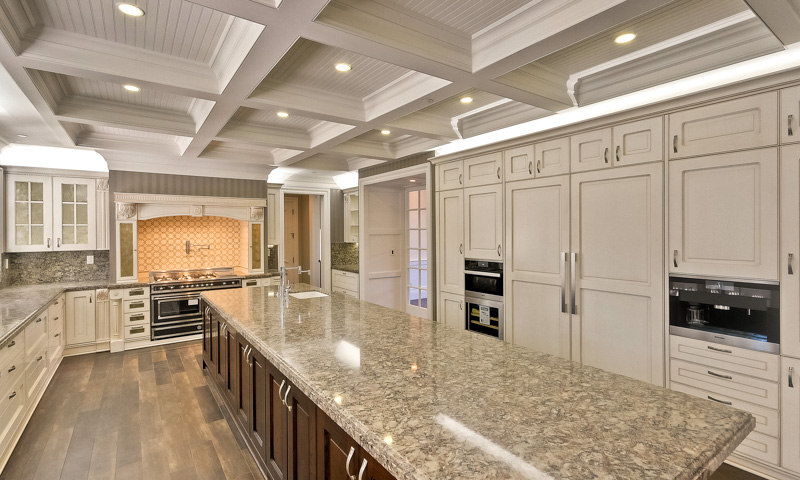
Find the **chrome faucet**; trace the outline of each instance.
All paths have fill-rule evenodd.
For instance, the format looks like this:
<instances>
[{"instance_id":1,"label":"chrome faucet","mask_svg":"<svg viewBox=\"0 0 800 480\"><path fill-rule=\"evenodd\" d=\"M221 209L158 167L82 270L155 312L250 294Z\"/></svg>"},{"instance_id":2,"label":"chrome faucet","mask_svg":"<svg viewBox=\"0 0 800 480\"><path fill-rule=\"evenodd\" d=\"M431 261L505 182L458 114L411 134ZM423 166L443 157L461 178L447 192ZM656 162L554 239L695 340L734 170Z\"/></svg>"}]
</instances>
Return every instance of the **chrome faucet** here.
<instances>
[{"instance_id":1,"label":"chrome faucet","mask_svg":"<svg viewBox=\"0 0 800 480\"><path fill-rule=\"evenodd\" d=\"M309 270L311 269L303 271L301 266L290 267L280 266L281 282L279 295L288 295L290 288L290 284L289 280L287 276L287 271L295 269L298 270L298 274L308 273L310 275L311 271Z\"/></svg>"}]
</instances>

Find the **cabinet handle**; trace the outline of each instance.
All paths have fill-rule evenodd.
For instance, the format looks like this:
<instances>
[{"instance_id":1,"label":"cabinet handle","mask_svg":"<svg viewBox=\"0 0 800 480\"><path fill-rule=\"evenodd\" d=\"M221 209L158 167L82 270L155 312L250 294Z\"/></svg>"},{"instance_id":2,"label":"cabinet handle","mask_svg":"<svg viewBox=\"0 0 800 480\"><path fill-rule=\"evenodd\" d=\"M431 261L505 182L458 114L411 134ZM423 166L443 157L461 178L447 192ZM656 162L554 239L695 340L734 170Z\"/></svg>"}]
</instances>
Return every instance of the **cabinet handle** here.
<instances>
[{"instance_id":1,"label":"cabinet handle","mask_svg":"<svg viewBox=\"0 0 800 480\"><path fill-rule=\"evenodd\" d=\"M707 346L708 349L713 351L730 354L733 353L731 350L716 348L712 346Z\"/></svg>"},{"instance_id":2,"label":"cabinet handle","mask_svg":"<svg viewBox=\"0 0 800 480\"><path fill-rule=\"evenodd\" d=\"M497 250L498 257L499 256L501 256L501 245L498 245Z\"/></svg>"},{"instance_id":3,"label":"cabinet handle","mask_svg":"<svg viewBox=\"0 0 800 480\"><path fill-rule=\"evenodd\" d=\"M359 472L358 479L359 480L363 480L363 475L366 469L368 461L365 459L364 458Z\"/></svg>"},{"instance_id":4,"label":"cabinet handle","mask_svg":"<svg viewBox=\"0 0 800 480\"><path fill-rule=\"evenodd\" d=\"M499 166L497 169L497 178L500 179L501 179L501 169Z\"/></svg>"},{"instance_id":5,"label":"cabinet handle","mask_svg":"<svg viewBox=\"0 0 800 480\"><path fill-rule=\"evenodd\" d=\"M790 388L794 388L793 385L793 367L790 366L789 368L788 375L788 387Z\"/></svg>"},{"instance_id":6,"label":"cabinet handle","mask_svg":"<svg viewBox=\"0 0 800 480\"><path fill-rule=\"evenodd\" d=\"M463 302L459 302L459 306L460 310L464 311L463 310Z\"/></svg>"},{"instance_id":7,"label":"cabinet handle","mask_svg":"<svg viewBox=\"0 0 800 480\"><path fill-rule=\"evenodd\" d=\"M463 174L459 174L459 184L462 185L463 183Z\"/></svg>"},{"instance_id":8,"label":"cabinet handle","mask_svg":"<svg viewBox=\"0 0 800 480\"><path fill-rule=\"evenodd\" d=\"M537 160L537 166L536 171L537 169L537 174L541 173L541 160Z\"/></svg>"},{"instance_id":9,"label":"cabinet handle","mask_svg":"<svg viewBox=\"0 0 800 480\"><path fill-rule=\"evenodd\" d=\"M54 338L59 337L60 335L60 331L58 334L57 332L54 336Z\"/></svg>"},{"instance_id":10,"label":"cabinet handle","mask_svg":"<svg viewBox=\"0 0 800 480\"><path fill-rule=\"evenodd\" d=\"M42 360L43 356L40 355L40 356L36 358L37 363L38 362Z\"/></svg>"},{"instance_id":11,"label":"cabinet handle","mask_svg":"<svg viewBox=\"0 0 800 480\"><path fill-rule=\"evenodd\" d=\"M561 275L561 313L567 313L566 292L566 288L567 252L561 252L561 260L562 264Z\"/></svg>"},{"instance_id":12,"label":"cabinet handle","mask_svg":"<svg viewBox=\"0 0 800 480\"><path fill-rule=\"evenodd\" d=\"M674 135L673 140L673 151L674 153L678 153L678 135Z\"/></svg>"},{"instance_id":13,"label":"cabinet handle","mask_svg":"<svg viewBox=\"0 0 800 480\"><path fill-rule=\"evenodd\" d=\"M604 151L604 160L607 165L608 163L608 150L610 150L606 147Z\"/></svg>"},{"instance_id":14,"label":"cabinet handle","mask_svg":"<svg viewBox=\"0 0 800 480\"><path fill-rule=\"evenodd\" d=\"M40 316L38 319L37 317L36 323L40 323L42 320L42 319Z\"/></svg>"},{"instance_id":15,"label":"cabinet handle","mask_svg":"<svg viewBox=\"0 0 800 480\"><path fill-rule=\"evenodd\" d=\"M131 334L144 333L145 329L144 325L140 327L135 327L130 329L129 331Z\"/></svg>"},{"instance_id":16,"label":"cabinet handle","mask_svg":"<svg viewBox=\"0 0 800 480\"><path fill-rule=\"evenodd\" d=\"M350 473L350 463L355 452L355 448L351 446L350 450L347 457L346 464L346 473L350 480L356 480L356 477Z\"/></svg>"},{"instance_id":17,"label":"cabinet handle","mask_svg":"<svg viewBox=\"0 0 800 480\"><path fill-rule=\"evenodd\" d=\"M793 255L794 254L790 253L788 255L788 275L793 275Z\"/></svg>"},{"instance_id":18,"label":"cabinet handle","mask_svg":"<svg viewBox=\"0 0 800 480\"><path fill-rule=\"evenodd\" d=\"M461 243L459 247L460 254L463 255L464 251L463 253L463 243Z\"/></svg>"},{"instance_id":19,"label":"cabinet handle","mask_svg":"<svg viewBox=\"0 0 800 480\"><path fill-rule=\"evenodd\" d=\"M91 305L92 301L92 295L89 295L89 302Z\"/></svg>"},{"instance_id":20,"label":"cabinet handle","mask_svg":"<svg viewBox=\"0 0 800 480\"><path fill-rule=\"evenodd\" d=\"M61 246L61 238L59 238L61 237L57 238L57 248L60 248Z\"/></svg>"},{"instance_id":21,"label":"cabinet handle","mask_svg":"<svg viewBox=\"0 0 800 480\"><path fill-rule=\"evenodd\" d=\"M49 238L47 238L47 248L51 248L51 239Z\"/></svg>"},{"instance_id":22,"label":"cabinet handle","mask_svg":"<svg viewBox=\"0 0 800 480\"><path fill-rule=\"evenodd\" d=\"M532 162L529 162L528 168L529 174L532 174ZM538 166L538 163L537 164Z\"/></svg>"},{"instance_id":23,"label":"cabinet handle","mask_svg":"<svg viewBox=\"0 0 800 480\"><path fill-rule=\"evenodd\" d=\"M724 375L713 372L709 370L707 370L707 372L708 374L718 378L729 379L727 380L732 380L732 376Z\"/></svg>"},{"instance_id":24,"label":"cabinet handle","mask_svg":"<svg viewBox=\"0 0 800 480\"><path fill-rule=\"evenodd\" d=\"M673 266L676 268L678 268L678 250L674 250L673 255Z\"/></svg>"},{"instance_id":25,"label":"cabinet handle","mask_svg":"<svg viewBox=\"0 0 800 480\"><path fill-rule=\"evenodd\" d=\"M576 282L577 272L576 274L577 266L577 253L571 253L571 294L572 310L572 314L578 314L577 304L576 299Z\"/></svg>"},{"instance_id":26,"label":"cabinet handle","mask_svg":"<svg viewBox=\"0 0 800 480\"><path fill-rule=\"evenodd\" d=\"M793 136L793 132L792 125L793 115L788 115L787 121L788 125L788 136Z\"/></svg>"},{"instance_id":27,"label":"cabinet handle","mask_svg":"<svg viewBox=\"0 0 800 480\"><path fill-rule=\"evenodd\" d=\"M620 146L618 145L617 144L615 153L616 161L616 162L620 162Z\"/></svg>"},{"instance_id":28,"label":"cabinet handle","mask_svg":"<svg viewBox=\"0 0 800 480\"><path fill-rule=\"evenodd\" d=\"M12 367L8 369L8 373L10 373L16 370L16 366L14 364ZM790 381L791 383L791 378Z\"/></svg>"},{"instance_id":29,"label":"cabinet handle","mask_svg":"<svg viewBox=\"0 0 800 480\"><path fill-rule=\"evenodd\" d=\"M8 345L8 348L10 348L16 345L16 342L15 341L11 341Z\"/></svg>"},{"instance_id":30,"label":"cabinet handle","mask_svg":"<svg viewBox=\"0 0 800 480\"><path fill-rule=\"evenodd\" d=\"M288 385L283 400L284 405L286 406L289 412L293 411L291 406L288 402L288 396L291 389L291 385Z\"/></svg>"},{"instance_id":31,"label":"cabinet handle","mask_svg":"<svg viewBox=\"0 0 800 480\"><path fill-rule=\"evenodd\" d=\"M732 402L727 401L723 401L715 398L709 395L710 396L707 396L708 399L716 402L719 403L731 406L732 404Z\"/></svg>"},{"instance_id":32,"label":"cabinet handle","mask_svg":"<svg viewBox=\"0 0 800 480\"><path fill-rule=\"evenodd\" d=\"M279 399L283 400L282 399L283 395L282 396L282 391L285 385L286 381L287 380L283 379L281 384L279 388Z\"/></svg>"},{"instance_id":33,"label":"cabinet handle","mask_svg":"<svg viewBox=\"0 0 800 480\"><path fill-rule=\"evenodd\" d=\"M16 397L17 393L16 391L14 392L7 398L12 399L15 397Z\"/></svg>"}]
</instances>

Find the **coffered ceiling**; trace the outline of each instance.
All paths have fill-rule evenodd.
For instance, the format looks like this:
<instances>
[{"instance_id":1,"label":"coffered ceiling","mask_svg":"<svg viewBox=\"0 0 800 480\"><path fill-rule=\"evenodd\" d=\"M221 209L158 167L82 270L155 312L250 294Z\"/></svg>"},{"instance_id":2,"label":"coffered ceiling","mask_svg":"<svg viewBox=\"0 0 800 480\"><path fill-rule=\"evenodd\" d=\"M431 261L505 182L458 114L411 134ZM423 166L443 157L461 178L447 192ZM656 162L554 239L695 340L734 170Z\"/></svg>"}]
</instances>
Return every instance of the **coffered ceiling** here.
<instances>
[{"instance_id":1,"label":"coffered ceiling","mask_svg":"<svg viewBox=\"0 0 800 480\"><path fill-rule=\"evenodd\" d=\"M793 0L128 0L146 12L141 18L121 14L116 0L0 0L0 144L22 143L95 149L109 159L110 168L264 179L274 167L282 167L284 180L296 175L305 181L392 160L492 131L786 49L800 39L800 4ZM637 34L630 43L614 43L623 32ZM348 64L350 71L337 71L336 64ZM142 90L129 92L123 85L134 85Z\"/></svg>"}]
</instances>

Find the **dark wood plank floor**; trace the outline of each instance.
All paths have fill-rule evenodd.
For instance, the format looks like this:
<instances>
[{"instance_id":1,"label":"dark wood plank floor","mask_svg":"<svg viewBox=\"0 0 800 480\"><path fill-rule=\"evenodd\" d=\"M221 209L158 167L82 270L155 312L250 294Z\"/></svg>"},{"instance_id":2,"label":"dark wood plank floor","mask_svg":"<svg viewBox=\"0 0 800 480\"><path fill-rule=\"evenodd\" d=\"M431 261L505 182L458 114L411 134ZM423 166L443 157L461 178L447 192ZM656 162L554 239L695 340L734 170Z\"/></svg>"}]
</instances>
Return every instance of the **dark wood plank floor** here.
<instances>
[{"instance_id":1,"label":"dark wood plank floor","mask_svg":"<svg viewBox=\"0 0 800 480\"><path fill-rule=\"evenodd\" d=\"M112 354L104 353L65 358L55 375L2 474L0 480L106 480L145 479L149 480L210 479L255 480L262 477L230 419L214 398L203 374L200 341ZM710 480L757 480L761 478L724 464Z\"/></svg>"},{"instance_id":2,"label":"dark wood plank floor","mask_svg":"<svg viewBox=\"0 0 800 480\"><path fill-rule=\"evenodd\" d=\"M113 354L105 353L64 358L1 476L0 480L149 479L213 479L252 480L261 478L250 454L213 397L202 372L201 343L193 342Z\"/></svg>"}]
</instances>

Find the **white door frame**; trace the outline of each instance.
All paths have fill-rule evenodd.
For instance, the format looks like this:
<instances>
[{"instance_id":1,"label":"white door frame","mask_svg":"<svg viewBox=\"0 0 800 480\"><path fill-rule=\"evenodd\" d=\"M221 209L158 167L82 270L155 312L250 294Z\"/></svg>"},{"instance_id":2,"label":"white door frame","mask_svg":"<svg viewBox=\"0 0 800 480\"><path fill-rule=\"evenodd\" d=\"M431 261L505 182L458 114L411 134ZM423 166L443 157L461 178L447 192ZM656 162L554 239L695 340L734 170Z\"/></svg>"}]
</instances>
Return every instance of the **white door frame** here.
<instances>
[{"instance_id":1,"label":"white door frame","mask_svg":"<svg viewBox=\"0 0 800 480\"><path fill-rule=\"evenodd\" d=\"M321 279L322 289L327 290L331 290L331 252L330 229L331 224L330 205L330 190L321 188L305 187L287 187L285 186L281 188L281 203L283 206L283 198L285 194L305 195L317 195L322 196L322 247L323 251ZM281 246L278 262L279 269L284 259L283 250ZM283 233L283 218L281 221L281 236Z\"/></svg>"},{"instance_id":2,"label":"white door frame","mask_svg":"<svg viewBox=\"0 0 800 480\"><path fill-rule=\"evenodd\" d=\"M366 267L367 252L365 216L365 194L364 187L420 174L425 174L425 189L428 193L427 237L428 259L428 281L429 285L428 296L428 318L434 320L436 300L435 288L431 289L430 285L435 285L435 264L433 238L433 215L433 203L434 195L432 181L433 166L430 162L364 178L359 178L359 267L360 272L359 279L359 289L362 299L365 295L367 282ZM407 250L407 237L403 241L404 250ZM407 283L404 279L404 289ZM403 229L405 233L405 219ZM404 297L408 297L406 292Z\"/></svg>"}]
</instances>

